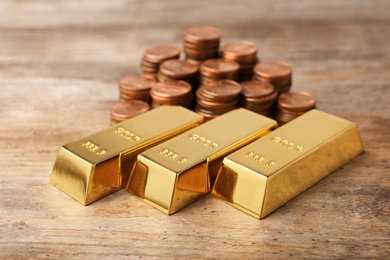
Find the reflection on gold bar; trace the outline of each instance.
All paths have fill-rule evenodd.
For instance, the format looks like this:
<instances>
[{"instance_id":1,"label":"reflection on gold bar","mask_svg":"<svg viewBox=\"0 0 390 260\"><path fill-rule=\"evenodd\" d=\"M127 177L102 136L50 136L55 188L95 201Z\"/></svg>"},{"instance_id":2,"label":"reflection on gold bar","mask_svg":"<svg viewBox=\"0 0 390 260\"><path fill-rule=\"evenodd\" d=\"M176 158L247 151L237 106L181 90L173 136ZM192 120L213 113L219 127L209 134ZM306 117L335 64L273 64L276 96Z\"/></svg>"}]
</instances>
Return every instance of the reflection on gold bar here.
<instances>
[{"instance_id":1,"label":"reflection on gold bar","mask_svg":"<svg viewBox=\"0 0 390 260\"><path fill-rule=\"evenodd\" d=\"M224 156L258 138L267 133L277 126L276 121L244 109L237 109L201 125L144 152L138 156L129 180L127 191L167 214L172 214L199 198L207 194L210 190L210 182L213 183Z\"/></svg>"},{"instance_id":2,"label":"reflection on gold bar","mask_svg":"<svg viewBox=\"0 0 390 260\"><path fill-rule=\"evenodd\" d=\"M211 194L225 201L235 207L257 218L263 218L291 199L299 194L362 152L363 148L358 129L354 123L317 110L312 110L256 141L231 154L225 158Z\"/></svg>"},{"instance_id":3,"label":"reflection on gold bar","mask_svg":"<svg viewBox=\"0 0 390 260\"><path fill-rule=\"evenodd\" d=\"M85 205L89 204L105 196L118 190L127 184L128 178L137 155L143 151L176 135L198 125L204 121L202 117L195 113L182 107L176 106L163 106L117 124L104 130L87 137L63 146L59 150L50 178L50 183L57 187L81 203Z\"/></svg>"}]
</instances>

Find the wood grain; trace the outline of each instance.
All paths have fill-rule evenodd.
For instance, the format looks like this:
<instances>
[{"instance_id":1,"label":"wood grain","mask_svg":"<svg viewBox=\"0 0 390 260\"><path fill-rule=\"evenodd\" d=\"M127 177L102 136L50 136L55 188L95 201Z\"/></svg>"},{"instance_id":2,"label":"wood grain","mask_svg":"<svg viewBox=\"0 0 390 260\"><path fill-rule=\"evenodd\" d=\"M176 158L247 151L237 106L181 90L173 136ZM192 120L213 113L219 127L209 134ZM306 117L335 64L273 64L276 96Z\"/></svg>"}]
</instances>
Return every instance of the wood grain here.
<instances>
[{"instance_id":1,"label":"wood grain","mask_svg":"<svg viewBox=\"0 0 390 260\"><path fill-rule=\"evenodd\" d=\"M1 0L0 8L0 258L171 258L390 258L390 161L389 156L390 130L390 28L390 1L287 1L177 1L119 1L99 0L95 1ZM293 90L307 90L319 99L317 108L358 123L366 151L264 219L259 221L208 195L172 216L167 216L123 191L118 192L87 207L81 205L49 184L49 177L58 148L62 145L107 127L109 123L108 109L118 98L117 80L123 75L137 73L141 56L147 46L160 43L181 43L182 29L195 24L209 24L219 27L223 33L223 42L245 39L254 41L258 45L261 61L286 60L292 65L294 72Z\"/></svg>"}]
</instances>

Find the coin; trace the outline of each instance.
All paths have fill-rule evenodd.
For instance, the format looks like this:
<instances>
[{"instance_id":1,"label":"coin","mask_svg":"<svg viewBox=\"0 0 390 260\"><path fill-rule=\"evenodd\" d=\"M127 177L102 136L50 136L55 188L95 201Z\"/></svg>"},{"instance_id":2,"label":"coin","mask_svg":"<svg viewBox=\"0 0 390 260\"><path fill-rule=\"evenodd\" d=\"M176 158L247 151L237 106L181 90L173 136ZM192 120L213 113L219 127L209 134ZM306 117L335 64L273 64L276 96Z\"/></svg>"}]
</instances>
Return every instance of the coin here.
<instances>
[{"instance_id":1,"label":"coin","mask_svg":"<svg viewBox=\"0 0 390 260\"><path fill-rule=\"evenodd\" d=\"M214 81L209 84L203 85L198 89L201 89L202 95L210 100L227 101L232 100L238 97L242 89L239 83L236 82L231 80L222 80L218 81Z\"/></svg>"},{"instance_id":2,"label":"coin","mask_svg":"<svg viewBox=\"0 0 390 260\"><path fill-rule=\"evenodd\" d=\"M290 92L281 94L278 99L278 106L283 109L289 111L305 111L314 108L316 103L316 98L311 94L307 92Z\"/></svg>"},{"instance_id":3,"label":"coin","mask_svg":"<svg viewBox=\"0 0 390 260\"><path fill-rule=\"evenodd\" d=\"M179 58L180 54L180 49L177 47L173 45L157 45L147 48L144 54L143 59L148 62L155 63L159 63L163 61L168 59Z\"/></svg>"},{"instance_id":4,"label":"coin","mask_svg":"<svg viewBox=\"0 0 390 260\"><path fill-rule=\"evenodd\" d=\"M291 67L288 63L279 61L274 62L268 62L258 63L254 68L254 73L253 78L254 80L265 81L271 83L276 89L280 94L289 90L292 83L292 71Z\"/></svg>"},{"instance_id":5,"label":"coin","mask_svg":"<svg viewBox=\"0 0 390 260\"><path fill-rule=\"evenodd\" d=\"M233 60L239 63L248 63L252 62L256 60L257 49L254 43L249 41L240 41L238 42L234 42L223 45L221 49L221 57Z\"/></svg>"},{"instance_id":6,"label":"coin","mask_svg":"<svg viewBox=\"0 0 390 260\"><path fill-rule=\"evenodd\" d=\"M153 106L158 105L181 105L190 108L193 102L193 96L191 92L192 89L190 84L187 82L178 80L172 81L159 82L152 87L150 94L153 100Z\"/></svg>"},{"instance_id":7,"label":"coin","mask_svg":"<svg viewBox=\"0 0 390 260\"><path fill-rule=\"evenodd\" d=\"M159 72L163 75L169 78L174 79L181 79L189 77L193 77L198 71L198 66L195 65L188 62L184 60L173 59L171 60L167 60L161 63L160 65Z\"/></svg>"},{"instance_id":8,"label":"coin","mask_svg":"<svg viewBox=\"0 0 390 260\"><path fill-rule=\"evenodd\" d=\"M209 81L227 79L236 80L238 75L239 65L239 64L233 61L228 61L221 59L209 59L201 63L199 70L200 74L200 79L202 83L211 82Z\"/></svg>"},{"instance_id":9,"label":"coin","mask_svg":"<svg viewBox=\"0 0 390 260\"><path fill-rule=\"evenodd\" d=\"M238 107L239 101L239 97L241 90L240 84L234 81L228 80L221 80L219 81L214 81L208 84L201 85L196 92L197 110L202 112L199 114L206 114L212 117L223 114L229 111Z\"/></svg>"},{"instance_id":10,"label":"coin","mask_svg":"<svg viewBox=\"0 0 390 260\"><path fill-rule=\"evenodd\" d=\"M279 79L283 79L291 77L292 71L292 70L289 64L285 62L262 62L264 63L260 63L255 66L254 71L256 74L262 78L274 80Z\"/></svg>"},{"instance_id":11,"label":"coin","mask_svg":"<svg viewBox=\"0 0 390 260\"><path fill-rule=\"evenodd\" d=\"M193 26L191 27L190 27L185 30L184 39L185 41L193 43L212 43L220 40L221 34L220 30L214 27L210 26Z\"/></svg>"},{"instance_id":12,"label":"coin","mask_svg":"<svg viewBox=\"0 0 390 260\"><path fill-rule=\"evenodd\" d=\"M209 26L194 26L186 29L184 33L183 46L183 50L186 56L186 59L190 59L198 62L213 58L217 58L221 33L217 28Z\"/></svg>"},{"instance_id":13,"label":"coin","mask_svg":"<svg viewBox=\"0 0 390 260\"><path fill-rule=\"evenodd\" d=\"M132 100L126 103L117 103L112 106L110 110L111 122L117 122L115 123L121 122L128 119L145 112L149 110L150 109L149 105L145 102L138 100Z\"/></svg>"},{"instance_id":14,"label":"coin","mask_svg":"<svg viewBox=\"0 0 390 260\"><path fill-rule=\"evenodd\" d=\"M140 75L128 76L126 76L120 79L119 84L121 92L125 92L136 93L142 91L149 91L151 88L157 81L153 76L141 74Z\"/></svg>"},{"instance_id":15,"label":"coin","mask_svg":"<svg viewBox=\"0 0 390 260\"><path fill-rule=\"evenodd\" d=\"M146 50L144 53L140 66L141 70L146 74L156 74L158 71L160 63L166 60L173 59L178 59L180 56L180 48L177 47L173 45L164 44L166 45L155 45L148 48Z\"/></svg>"},{"instance_id":16,"label":"coin","mask_svg":"<svg viewBox=\"0 0 390 260\"><path fill-rule=\"evenodd\" d=\"M242 99L242 106L247 109L267 116L271 115L274 109L274 105L278 96L275 90L274 86L266 82L255 81L249 81L241 82L242 92L241 91Z\"/></svg>"},{"instance_id":17,"label":"coin","mask_svg":"<svg viewBox=\"0 0 390 260\"><path fill-rule=\"evenodd\" d=\"M281 94L278 98L277 105L277 112L275 118L280 124L284 124L292 120L308 111L313 108L315 108L316 102L316 98L311 94L307 92L286 92Z\"/></svg>"}]
</instances>

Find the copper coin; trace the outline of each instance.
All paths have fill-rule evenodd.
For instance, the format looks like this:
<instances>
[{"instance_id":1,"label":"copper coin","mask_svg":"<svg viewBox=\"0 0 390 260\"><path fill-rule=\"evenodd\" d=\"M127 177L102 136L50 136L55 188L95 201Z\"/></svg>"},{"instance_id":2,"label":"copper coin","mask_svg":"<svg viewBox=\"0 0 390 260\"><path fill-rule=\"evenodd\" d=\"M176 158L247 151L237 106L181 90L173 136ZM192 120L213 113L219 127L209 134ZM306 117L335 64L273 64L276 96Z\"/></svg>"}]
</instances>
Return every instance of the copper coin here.
<instances>
[{"instance_id":1,"label":"copper coin","mask_svg":"<svg viewBox=\"0 0 390 260\"><path fill-rule=\"evenodd\" d=\"M216 108L230 108L234 107L238 104L239 100L238 98L234 99L230 101L216 102L218 101L211 101L207 99L199 98L202 95L197 95L197 104L205 108L211 108L209 109Z\"/></svg>"},{"instance_id":2,"label":"copper coin","mask_svg":"<svg viewBox=\"0 0 390 260\"><path fill-rule=\"evenodd\" d=\"M180 79L182 78L191 76L197 73L199 67L195 65L184 60L170 59L172 60L167 60L161 63L159 69L162 74L168 77Z\"/></svg>"},{"instance_id":3,"label":"copper coin","mask_svg":"<svg viewBox=\"0 0 390 260\"><path fill-rule=\"evenodd\" d=\"M277 89L281 88L287 85L291 85L292 83L292 79L291 75L290 77L275 79L271 79L263 78L255 74L253 74L253 80L262 81L270 83Z\"/></svg>"},{"instance_id":4,"label":"copper coin","mask_svg":"<svg viewBox=\"0 0 390 260\"><path fill-rule=\"evenodd\" d=\"M200 70L201 74L209 75L213 75L230 74L237 73L239 68L239 64L235 62L229 62L225 61L222 59L211 59L204 61L200 66Z\"/></svg>"},{"instance_id":5,"label":"copper coin","mask_svg":"<svg viewBox=\"0 0 390 260\"><path fill-rule=\"evenodd\" d=\"M190 27L185 30L184 37L185 41L194 43L201 42L208 42L219 41L221 34L220 30L214 27L210 26L193 26L191 27Z\"/></svg>"},{"instance_id":6,"label":"copper coin","mask_svg":"<svg viewBox=\"0 0 390 260\"><path fill-rule=\"evenodd\" d=\"M152 88L150 93L153 98L172 99L182 96L184 96L190 93L192 89L190 84L184 81L178 80L176 81L170 81L160 82L154 85Z\"/></svg>"},{"instance_id":7,"label":"copper coin","mask_svg":"<svg viewBox=\"0 0 390 260\"><path fill-rule=\"evenodd\" d=\"M225 58L234 60L238 62L244 61L252 61L256 60L257 49L254 43L249 41L241 41L237 42L234 42L223 45L221 49L221 56Z\"/></svg>"},{"instance_id":8,"label":"copper coin","mask_svg":"<svg viewBox=\"0 0 390 260\"><path fill-rule=\"evenodd\" d=\"M178 77L174 78L173 76L171 77L163 75L160 70L160 72L157 73L157 77L158 81L162 82L164 81L181 80L185 81L191 84L191 83L195 78L196 74L190 75L186 77ZM190 65L197 66L193 64L192 64Z\"/></svg>"},{"instance_id":9,"label":"copper coin","mask_svg":"<svg viewBox=\"0 0 390 260\"><path fill-rule=\"evenodd\" d=\"M142 59L140 65L140 66L154 68L158 68L158 67L160 63L161 62L150 62L144 59Z\"/></svg>"},{"instance_id":10,"label":"copper coin","mask_svg":"<svg viewBox=\"0 0 390 260\"><path fill-rule=\"evenodd\" d=\"M184 49L183 50L186 55L195 56L203 56L218 55L218 49L208 49L210 48L204 49L193 49L184 47Z\"/></svg>"},{"instance_id":11,"label":"copper coin","mask_svg":"<svg viewBox=\"0 0 390 260\"><path fill-rule=\"evenodd\" d=\"M213 113L215 112L205 110L198 106L196 106L194 110L197 113L204 117L205 120L208 121L215 118L219 116L221 114Z\"/></svg>"},{"instance_id":12,"label":"copper coin","mask_svg":"<svg viewBox=\"0 0 390 260\"><path fill-rule=\"evenodd\" d=\"M126 92L136 92L149 91L154 84L158 82L157 81L153 76L141 74L142 75L126 76L122 78L121 78L119 82L120 90Z\"/></svg>"},{"instance_id":13,"label":"copper coin","mask_svg":"<svg viewBox=\"0 0 390 260\"><path fill-rule=\"evenodd\" d=\"M145 112L149 110L150 109L149 104L143 101L137 100L133 100L125 103L118 103L114 104L111 108L110 113L112 120L117 121L123 121L130 118Z\"/></svg>"},{"instance_id":14,"label":"copper coin","mask_svg":"<svg viewBox=\"0 0 390 260\"><path fill-rule=\"evenodd\" d=\"M187 58L200 61L204 61L210 59L218 58L218 53L216 52L213 54L199 54L195 55L187 53L185 53L186 58Z\"/></svg>"},{"instance_id":15,"label":"copper coin","mask_svg":"<svg viewBox=\"0 0 390 260\"><path fill-rule=\"evenodd\" d=\"M151 99L149 92L149 91L145 93L143 93L129 94L121 92L119 96L119 102L123 102L125 103L130 100L141 100L145 102L150 103Z\"/></svg>"},{"instance_id":16,"label":"copper coin","mask_svg":"<svg viewBox=\"0 0 390 260\"><path fill-rule=\"evenodd\" d=\"M202 43L203 42L194 43L186 41L183 41L183 47L188 49L199 50L210 50L210 49L214 50L218 50L219 48L219 40L217 41Z\"/></svg>"},{"instance_id":17,"label":"copper coin","mask_svg":"<svg viewBox=\"0 0 390 260\"><path fill-rule=\"evenodd\" d=\"M280 95L278 99L278 106L283 109L285 110L292 111L305 111L314 108L316 104L316 99L314 96L307 92L285 92Z\"/></svg>"},{"instance_id":18,"label":"copper coin","mask_svg":"<svg viewBox=\"0 0 390 260\"><path fill-rule=\"evenodd\" d=\"M213 82L223 80L231 80L236 81L238 74L239 73L233 73L235 74L222 75L218 75L208 76L201 74L200 81L203 83L201 84L206 84L210 82Z\"/></svg>"},{"instance_id":19,"label":"copper coin","mask_svg":"<svg viewBox=\"0 0 390 260\"><path fill-rule=\"evenodd\" d=\"M202 93L202 96L206 97L206 99L213 101L213 99L225 101L233 100L233 99L237 98L240 93L242 89L239 83L236 82L231 80L219 80L221 81L210 82L209 84L203 85L199 88Z\"/></svg>"},{"instance_id":20,"label":"copper coin","mask_svg":"<svg viewBox=\"0 0 390 260\"><path fill-rule=\"evenodd\" d=\"M254 73L263 78L274 80L282 79L291 78L292 72L291 66L288 63L284 62L265 62L261 63L258 63L254 68Z\"/></svg>"},{"instance_id":21,"label":"copper coin","mask_svg":"<svg viewBox=\"0 0 390 260\"><path fill-rule=\"evenodd\" d=\"M171 45L156 45L150 47L145 51L143 59L149 62L156 63L158 63L164 60L175 58L179 58L180 54L180 50L178 47Z\"/></svg>"},{"instance_id":22,"label":"copper coin","mask_svg":"<svg viewBox=\"0 0 390 260\"><path fill-rule=\"evenodd\" d=\"M268 96L275 92L275 90L274 86L270 84L265 82L255 81L246 81L240 83L242 90L241 94L245 97L250 97L248 98L255 97L261 97Z\"/></svg>"},{"instance_id":23,"label":"copper coin","mask_svg":"<svg viewBox=\"0 0 390 260\"><path fill-rule=\"evenodd\" d=\"M199 67L202 62L201 60L192 59L192 58L186 56L185 59L186 61Z\"/></svg>"}]
</instances>

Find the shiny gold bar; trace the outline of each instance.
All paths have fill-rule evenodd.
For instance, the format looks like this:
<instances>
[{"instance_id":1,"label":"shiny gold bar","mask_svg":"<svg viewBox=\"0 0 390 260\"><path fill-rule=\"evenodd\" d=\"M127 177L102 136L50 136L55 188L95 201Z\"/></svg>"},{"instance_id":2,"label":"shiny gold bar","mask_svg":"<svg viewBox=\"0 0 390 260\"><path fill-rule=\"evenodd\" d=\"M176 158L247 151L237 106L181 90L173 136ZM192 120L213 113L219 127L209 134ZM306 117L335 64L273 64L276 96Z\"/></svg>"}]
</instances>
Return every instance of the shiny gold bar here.
<instances>
[{"instance_id":1,"label":"shiny gold bar","mask_svg":"<svg viewBox=\"0 0 390 260\"><path fill-rule=\"evenodd\" d=\"M50 183L69 195L81 203L85 205L89 204L116 191L125 186L137 155L143 151L176 135L198 125L203 122L203 118L199 115L182 107L176 106L163 106L117 124L102 131L63 146L59 150L50 178Z\"/></svg>"},{"instance_id":2,"label":"shiny gold bar","mask_svg":"<svg viewBox=\"0 0 390 260\"><path fill-rule=\"evenodd\" d=\"M231 154L224 159L211 194L223 200L233 206L259 219L263 218L350 160L362 152L363 147L357 126L351 122L317 110L312 110L254 142Z\"/></svg>"},{"instance_id":3,"label":"shiny gold bar","mask_svg":"<svg viewBox=\"0 0 390 260\"><path fill-rule=\"evenodd\" d=\"M130 176L127 191L167 214L172 214L201 197L209 193L212 184L221 165L223 157L269 132L277 126L276 121L244 109L237 109L194 128L148 150L139 155Z\"/></svg>"}]
</instances>

